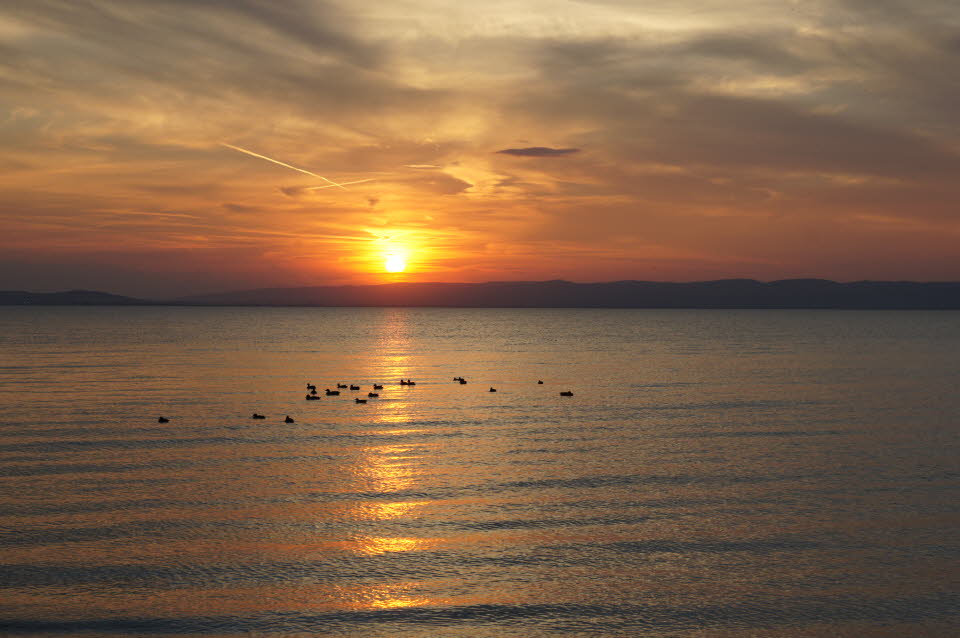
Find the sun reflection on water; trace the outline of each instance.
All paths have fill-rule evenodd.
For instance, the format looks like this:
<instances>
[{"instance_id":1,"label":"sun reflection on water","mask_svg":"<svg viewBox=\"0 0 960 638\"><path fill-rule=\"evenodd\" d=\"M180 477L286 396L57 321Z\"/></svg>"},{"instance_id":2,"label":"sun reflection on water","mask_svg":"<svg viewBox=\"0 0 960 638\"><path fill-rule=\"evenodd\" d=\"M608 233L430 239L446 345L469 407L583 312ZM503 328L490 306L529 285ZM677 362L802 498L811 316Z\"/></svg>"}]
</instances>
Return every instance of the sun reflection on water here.
<instances>
[{"instance_id":1,"label":"sun reflection on water","mask_svg":"<svg viewBox=\"0 0 960 638\"><path fill-rule=\"evenodd\" d=\"M408 502L374 503L368 503L360 504L356 509L357 513L365 520L381 521L386 520L390 520L414 514L428 503L427 501L410 501Z\"/></svg>"},{"instance_id":2,"label":"sun reflection on water","mask_svg":"<svg viewBox=\"0 0 960 638\"><path fill-rule=\"evenodd\" d=\"M436 540L421 538L391 537L358 536L350 540L351 549L357 553L367 555L380 555L388 553L410 552L428 549L436 544Z\"/></svg>"},{"instance_id":3,"label":"sun reflection on water","mask_svg":"<svg viewBox=\"0 0 960 638\"><path fill-rule=\"evenodd\" d=\"M390 428L392 429L373 430L368 433L375 436L407 436L415 434L419 434L427 431L423 429L404 429Z\"/></svg>"},{"instance_id":4,"label":"sun reflection on water","mask_svg":"<svg viewBox=\"0 0 960 638\"><path fill-rule=\"evenodd\" d=\"M378 422L389 424L407 424L411 419L411 406L409 402L401 400L395 400L379 404L379 410L377 416ZM423 430L407 430L413 432L418 432Z\"/></svg>"},{"instance_id":5,"label":"sun reflection on water","mask_svg":"<svg viewBox=\"0 0 960 638\"><path fill-rule=\"evenodd\" d=\"M401 379L416 377L414 355L411 348L412 327L408 311L387 311L370 357L369 378L381 379L390 386L376 403L377 411L370 421L362 423L364 435L379 437L396 437L396 443L365 445L357 450L352 471L358 488L367 494L351 503L350 518L358 523L338 544L341 549L354 554L369 556L422 551L436 546L442 539L418 537L415 531L417 520L430 501L411 499L411 492L419 487L424 470L422 466L425 444L409 445L409 436L423 433L424 429L410 427L417 406L404 395L417 390L397 385ZM353 593L351 602L359 608L386 609L428 605L436 602L415 593L421 583L375 584Z\"/></svg>"},{"instance_id":6,"label":"sun reflection on water","mask_svg":"<svg viewBox=\"0 0 960 638\"><path fill-rule=\"evenodd\" d=\"M383 493L396 492L408 489L414 485L416 477L419 473L416 469L416 462L421 456L409 453L413 450L409 445L384 445L364 448L361 454L361 462L356 471L360 475L371 490Z\"/></svg>"},{"instance_id":7,"label":"sun reflection on water","mask_svg":"<svg viewBox=\"0 0 960 638\"><path fill-rule=\"evenodd\" d=\"M396 383L402 378L406 378L413 375L410 369L410 361L411 357L407 355L389 355L383 354L377 357L378 368L377 372L380 377L386 379L391 383ZM388 342L381 341L380 347L385 348L391 348L402 347L395 342L392 338Z\"/></svg>"},{"instance_id":8,"label":"sun reflection on water","mask_svg":"<svg viewBox=\"0 0 960 638\"><path fill-rule=\"evenodd\" d=\"M348 592L350 602L349 607L355 609L392 609L421 606L435 605L444 602L436 599L432 599L415 593L420 584L416 583L398 583L396 584L372 584L359 590L354 589Z\"/></svg>"}]
</instances>

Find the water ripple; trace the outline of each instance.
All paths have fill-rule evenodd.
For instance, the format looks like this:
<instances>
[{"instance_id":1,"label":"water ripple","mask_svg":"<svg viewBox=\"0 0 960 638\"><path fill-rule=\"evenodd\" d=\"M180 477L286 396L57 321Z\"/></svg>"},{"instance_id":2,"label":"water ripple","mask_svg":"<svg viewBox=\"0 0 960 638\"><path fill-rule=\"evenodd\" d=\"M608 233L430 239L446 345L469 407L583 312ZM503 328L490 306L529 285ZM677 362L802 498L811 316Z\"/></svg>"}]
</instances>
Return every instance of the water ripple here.
<instances>
[{"instance_id":1,"label":"water ripple","mask_svg":"<svg viewBox=\"0 0 960 638\"><path fill-rule=\"evenodd\" d=\"M768 630L828 622L911 623L940 619L951 619L960 615L960 594L944 594L937 596L890 598L819 597L759 600L735 604L673 606L649 604L496 604L309 613L279 612L238 616L202 616L143 618L99 618L71 621L57 621L17 618L0 621L0 628L8 635L44 632L50 634L93 632L105 634L195 634L234 633L285 634L347 633L365 629L454 629L465 624L513 629L544 630L569 633L606 631L619 635L633 631L673 631L699 629L705 627L749 630L762 627Z\"/></svg>"}]
</instances>

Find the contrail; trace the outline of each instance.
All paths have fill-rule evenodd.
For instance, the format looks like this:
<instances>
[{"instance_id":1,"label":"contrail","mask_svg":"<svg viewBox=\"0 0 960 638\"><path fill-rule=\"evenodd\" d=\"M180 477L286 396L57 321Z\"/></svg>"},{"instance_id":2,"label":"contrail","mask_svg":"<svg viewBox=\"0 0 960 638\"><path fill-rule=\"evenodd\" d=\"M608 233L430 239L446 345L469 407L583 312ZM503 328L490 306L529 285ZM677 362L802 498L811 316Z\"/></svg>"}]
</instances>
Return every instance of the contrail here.
<instances>
[{"instance_id":1,"label":"contrail","mask_svg":"<svg viewBox=\"0 0 960 638\"><path fill-rule=\"evenodd\" d=\"M339 187L346 190L344 186L327 178L307 170L293 166L277 160L254 152L240 147L225 143L221 143L222 146L247 154L254 157L260 158L279 165L323 180L327 182L332 186Z\"/></svg>"},{"instance_id":2,"label":"contrail","mask_svg":"<svg viewBox=\"0 0 960 638\"><path fill-rule=\"evenodd\" d=\"M306 187L301 190L313 190L330 188L336 186L340 186L342 187L346 185L356 184L373 181L377 181L373 178L366 179L348 182L344 182L337 184L333 184L321 186Z\"/></svg>"}]
</instances>

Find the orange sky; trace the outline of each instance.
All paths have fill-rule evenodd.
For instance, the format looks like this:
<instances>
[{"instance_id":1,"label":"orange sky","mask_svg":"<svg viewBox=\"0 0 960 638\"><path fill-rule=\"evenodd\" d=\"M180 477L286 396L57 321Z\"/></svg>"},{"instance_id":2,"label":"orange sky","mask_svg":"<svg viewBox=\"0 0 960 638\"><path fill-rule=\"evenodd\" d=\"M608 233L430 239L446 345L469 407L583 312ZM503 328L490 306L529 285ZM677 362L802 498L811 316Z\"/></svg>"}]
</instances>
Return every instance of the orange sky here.
<instances>
[{"instance_id":1,"label":"orange sky","mask_svg":"<svg viewBox=\"0 0 960 638\"><path fill-rule=\"evenodd\" d=\"M407 281L572 280L699 280L725 277L960 280L958 203L960 199L957 65L960 10L953 1L756 1L496 0L479 5L428 0L380 2L232 0L33 0L0 7L0 288L42 290L89 288L147 297L259 287ZM241 147L337 182L373 180L337 188L318 178L224 146ZM384 273L388 253L407 257L405 275Z\"/></svg>"}]
</instances>

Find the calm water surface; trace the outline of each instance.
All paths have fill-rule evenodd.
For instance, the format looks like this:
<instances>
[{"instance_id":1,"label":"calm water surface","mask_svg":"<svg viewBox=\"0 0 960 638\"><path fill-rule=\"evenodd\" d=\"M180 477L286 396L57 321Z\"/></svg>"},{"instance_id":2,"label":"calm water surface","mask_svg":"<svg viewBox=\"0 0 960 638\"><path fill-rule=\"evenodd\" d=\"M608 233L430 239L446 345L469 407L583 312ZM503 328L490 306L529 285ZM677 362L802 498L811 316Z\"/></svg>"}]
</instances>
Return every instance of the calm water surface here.
<instances>
[{"instance_id":1,"label":"calm water surface","mask_svg":"<svg viewBox=\"0 0 960 638\"><path fill-rule=\"evenodd\" d=\"M0 629L3 635L410 636L676 636L681 637L960 636L960 313L938 312L146 308L5 308L0 311ZM306 402L305 384L357 383L364 390ZM356 405L376 381L386 384L378 399Z\"/></svg>"}]
</instances>

